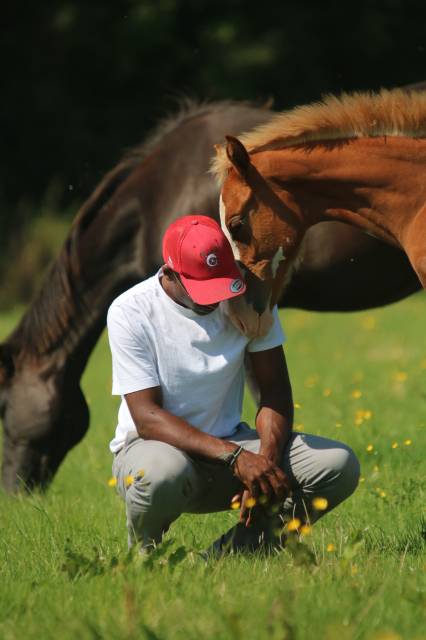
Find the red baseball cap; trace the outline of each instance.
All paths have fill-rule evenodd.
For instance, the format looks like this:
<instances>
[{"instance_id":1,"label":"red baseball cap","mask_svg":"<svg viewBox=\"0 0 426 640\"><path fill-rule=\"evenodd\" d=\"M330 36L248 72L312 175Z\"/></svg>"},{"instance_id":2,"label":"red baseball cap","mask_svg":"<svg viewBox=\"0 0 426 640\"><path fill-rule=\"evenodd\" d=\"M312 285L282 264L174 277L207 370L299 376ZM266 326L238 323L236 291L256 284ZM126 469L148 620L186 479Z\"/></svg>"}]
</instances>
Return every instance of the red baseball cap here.
<instances>
[{"instance_id":1,"label":"red baseball cap","mask_svg":"<svg viewBox=\"0 0 426 640\"><path fill-rule=\"evenodd\" d=\"M190 215L179 218L168 227L163 238L163 257L166 264L174 271L180 275L181 280L192 300L198 304L205 305L213 304L240 295L245 292L246 286L236 265L230 244L217 222L207 216L199 215Z\"/></svg>"}]
</instances>

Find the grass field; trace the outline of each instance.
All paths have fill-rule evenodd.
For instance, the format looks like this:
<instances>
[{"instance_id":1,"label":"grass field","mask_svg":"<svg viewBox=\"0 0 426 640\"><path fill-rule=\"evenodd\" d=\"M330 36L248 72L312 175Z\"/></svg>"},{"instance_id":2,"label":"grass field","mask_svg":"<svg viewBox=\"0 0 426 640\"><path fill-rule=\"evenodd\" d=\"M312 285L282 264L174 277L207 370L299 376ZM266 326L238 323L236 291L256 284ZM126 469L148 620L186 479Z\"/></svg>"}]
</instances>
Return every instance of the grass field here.
<instances>
[{"instance_id":1,"label":"grass field","mask_svg":"<svg viewBox=\"0 0 426 640\"><path fill-rule=\"evenodd\" d=\"M115 427L117 401L110 396L110 362L106 336L102 337L82 381L91 409L91 428L85 440L68 455L47 495L14 498L0 494L0 639L149 639L194 639L198 638L292 640L419 640L426 637L425 512L426 341L425 336L426 296L421 294L386 309L347 315L286 312L281 315L288 338L287 354L296 404L294 428L340 439L352 446L361 460L362 476L358 491L343 505L323 519L302 542L274 557L232 557L205 564L197 554L237 519L233 512L203 516L183 516L171 529L154 562L127 556L123 505L108 484L111 464L108 443ZM0 338L5 336L18 318L12 314L0 317ZM250 399L245 404L245 419L252 423L254 412Z\"/></svg>"}]
</instances>

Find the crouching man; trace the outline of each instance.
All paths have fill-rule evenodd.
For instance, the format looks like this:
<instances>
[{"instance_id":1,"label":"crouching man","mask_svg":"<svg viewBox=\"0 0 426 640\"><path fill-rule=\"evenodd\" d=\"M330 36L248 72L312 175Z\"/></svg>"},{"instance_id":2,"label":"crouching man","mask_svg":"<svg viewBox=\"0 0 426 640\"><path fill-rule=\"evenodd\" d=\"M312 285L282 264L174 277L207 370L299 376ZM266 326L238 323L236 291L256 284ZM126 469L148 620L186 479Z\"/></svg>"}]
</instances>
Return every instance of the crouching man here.
<instances>
[{"instance_id":1,"label":"crouching man","mask_svg":"<svg viewBox=\"0 0 426 640\"><path fill-rule=\"evenodd\" d=\"M115 437L109 446L114 455L113 470L119 491L126 504L129 545L138 543L143 551L160 542L163 534L182 513L205 513L229 509L236 495L241 506L240 522L212 545L212 552L252 550L269 547L279 541L275 519L299 518L302 522L313 521L336 506L353 492L358 482L359 466L354 453L344 444L316 436L292 432L293 406L291 387L282 345L284 338L275 307L273 326L265 337L248 340L229 321L224 301L244 293L245 286L234 260L230 245L216 222L204 216L185 216L167 228L163 241L164 266L157 274L126 291L113 302L108 312L108 329L113 365L113 393L122 397ZM244 359L246 351L261 395L254 431L241 421L244 381ZM324 510L320 512L311 506L315 497L321 497Z\"/></svg>"}]
</instances>

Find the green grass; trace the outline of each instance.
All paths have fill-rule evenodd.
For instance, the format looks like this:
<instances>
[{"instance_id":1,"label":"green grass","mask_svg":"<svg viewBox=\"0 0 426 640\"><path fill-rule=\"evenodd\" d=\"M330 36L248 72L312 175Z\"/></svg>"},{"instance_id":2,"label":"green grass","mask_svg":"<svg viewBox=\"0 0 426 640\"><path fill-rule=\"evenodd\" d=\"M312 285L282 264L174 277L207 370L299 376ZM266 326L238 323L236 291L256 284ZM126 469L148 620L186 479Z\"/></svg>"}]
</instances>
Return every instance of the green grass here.
<instances>
[{"instance_id":1,"label":"green grass","mask_svg":"<svg viewBox=\"0 0 426 640\"><path fill-rule=\"evenodd\" d=\"M0 494L0 639L34 639L190 639L194 638L296 640L311 638L330 640L419 640L425 636L425 482L426 366L425 333L426 297L422 294L385 309L347 315L306 313L292 310L281 314L288 337L287 355L296 405L296 428L340 439L354 447L362 464L362 481L355 495L316 525L304 542L274 557L233 557L206 564L193 552L204 548L235 521L236 513L181 517L166 537L163 554L150 563L127 556L123 503L107 485L112 466L107 444L115 427L117 403L110 395L110 359L105 335L95 351L83 380L92 415L90 431L84 441L69 454L47 495L15 498ZM16 321L17 314L0 316L0 336L5 336ZM247 398L244 419L253 422L253 404ZM314 553L314 563L304 552L306 544Z\"/></svg>"}]
</instances>

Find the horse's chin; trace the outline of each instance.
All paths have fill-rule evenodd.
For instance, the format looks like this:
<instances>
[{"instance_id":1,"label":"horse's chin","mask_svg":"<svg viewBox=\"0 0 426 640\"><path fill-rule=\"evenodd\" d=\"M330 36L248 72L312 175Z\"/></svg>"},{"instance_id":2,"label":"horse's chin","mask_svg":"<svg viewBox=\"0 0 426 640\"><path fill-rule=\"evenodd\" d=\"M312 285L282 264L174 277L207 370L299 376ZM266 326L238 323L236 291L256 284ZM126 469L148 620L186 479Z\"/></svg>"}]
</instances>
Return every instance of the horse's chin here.
<instances>
[{"instance_id":1,"label":"horse's chin","mask_svg":"<svg viewBox=\"0 0 426 640\"><path fill-rule=\"evenodd\" d=\"M240 297L229 300L227 306L227 313L231 321L238 330L238 331L249 339L253 339L262 337L266 335L270 329L273 323L273 318L272 311L268 308L260 314L254 310L252 306L245 301L244 297Z\"/></svg>"}]
</instances>

